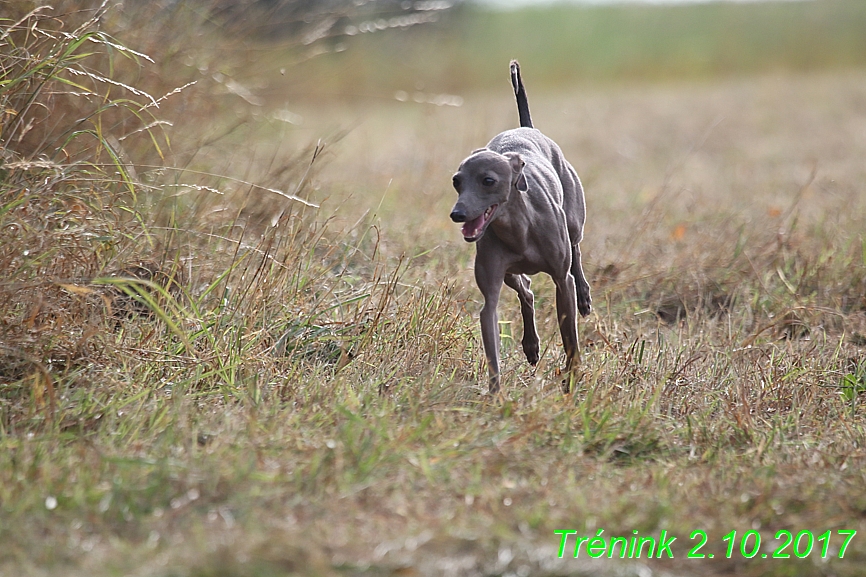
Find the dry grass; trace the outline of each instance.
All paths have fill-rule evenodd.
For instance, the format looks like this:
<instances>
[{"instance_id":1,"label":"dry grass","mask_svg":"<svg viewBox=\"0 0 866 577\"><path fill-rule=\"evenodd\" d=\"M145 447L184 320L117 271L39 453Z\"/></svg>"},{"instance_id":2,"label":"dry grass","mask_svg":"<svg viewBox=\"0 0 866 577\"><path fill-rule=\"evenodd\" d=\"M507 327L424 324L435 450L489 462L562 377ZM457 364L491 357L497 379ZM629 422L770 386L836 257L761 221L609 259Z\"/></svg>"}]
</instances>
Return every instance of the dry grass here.
<instances>
[{"instance_id":1,"label":"dry grass","mask_svg":"<svg viewBox=\"0 0 866 577\"><path fill-rule=\"evenodd\" d=\"M462 108L403 102L291 102L290 111L304 118L301 128L273 118L279 99L186 135L158 169L149 136L126 154L147 159L138 165L108 153L112 140L143 126L137 115L78 149L79 162L39 158L7 148L0 185L0 419L0 574L143 575L643 575L647 565L654 573L682 575L858 575L866 555L863 392L866 388L866 206L866 74L849 72L531 92L535 123L558 141L585 181L590 217L583 248L597 312L580 324L583 360L582 384L572 396L559 393L560 354L550 282L539 278L536 291L543 360L534 370L521 358L518 307L512 294L503 299L504 399L486 398L469 248L446 217L453 199L448 178L465 153L516 122L506 76L492 92L466 93ZM723 534L759 530L766 544L780 531L858 530L843 559L724 559ZM557 558L559 528L590 535L603 528L606 535L657 534L662 528L677 536L674 559L636 562ZM713 559L688 560L689 533L706 530ZM238 101L217 99L204 109L225 119ZM187 107L165 109L179 121Z\"/></svg>"}]
</instances>

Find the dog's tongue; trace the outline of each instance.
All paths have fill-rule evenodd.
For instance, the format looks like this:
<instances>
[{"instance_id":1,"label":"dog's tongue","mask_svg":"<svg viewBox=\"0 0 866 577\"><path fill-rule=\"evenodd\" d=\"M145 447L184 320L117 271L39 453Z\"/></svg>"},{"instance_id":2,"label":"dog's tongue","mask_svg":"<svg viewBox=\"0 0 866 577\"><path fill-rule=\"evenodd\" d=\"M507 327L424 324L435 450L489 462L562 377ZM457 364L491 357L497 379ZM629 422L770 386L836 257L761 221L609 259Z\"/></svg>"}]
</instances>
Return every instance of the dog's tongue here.
<instances>
[{"instance_id":1,"label":"dog's tongue","mask_svg":"<svg viewBox=\"0 0 866 577\"><path fill-rule=\"evenodd\" d=\"M465 222L462 228L462 233L465 238L471 238L476 237L484 221L484 213L474 220Z\"/></svg>"}]
</instances>

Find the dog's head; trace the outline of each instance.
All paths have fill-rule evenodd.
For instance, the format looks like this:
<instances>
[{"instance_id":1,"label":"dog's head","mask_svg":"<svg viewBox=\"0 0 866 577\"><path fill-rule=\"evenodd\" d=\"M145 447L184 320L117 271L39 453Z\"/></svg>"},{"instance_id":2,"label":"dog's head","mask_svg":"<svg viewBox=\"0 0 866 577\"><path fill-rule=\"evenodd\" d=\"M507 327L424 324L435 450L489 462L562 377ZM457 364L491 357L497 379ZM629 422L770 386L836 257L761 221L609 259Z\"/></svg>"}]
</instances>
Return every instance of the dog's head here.
<instances>
[{"instance_id":1,"label":"dog's head","mask_svg":"<svg viewBox=\"0 0 866 577\"><path fill-rule=\"evenodd\" d=\"M510 152L503 155L485 148L477 150L462 162L452 181L458 195L458 199L452 210L450 217L454 222L463 223L462 232L465 240L470 243L479 240L513 193L518 194L527 190L527 183L523 171L525 163L518 153Z\"/></svg>"}]
</instances>

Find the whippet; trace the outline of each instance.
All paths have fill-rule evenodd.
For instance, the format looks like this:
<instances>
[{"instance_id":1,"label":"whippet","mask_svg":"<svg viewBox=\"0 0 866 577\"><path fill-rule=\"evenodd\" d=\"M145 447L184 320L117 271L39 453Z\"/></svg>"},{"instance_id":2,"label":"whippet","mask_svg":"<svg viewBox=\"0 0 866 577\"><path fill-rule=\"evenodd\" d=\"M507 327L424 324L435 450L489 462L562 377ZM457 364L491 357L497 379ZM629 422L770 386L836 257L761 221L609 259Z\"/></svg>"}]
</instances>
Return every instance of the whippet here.
<instances>
[{"instance_id":1,"label":"whippet","mask_svg":"<svg viewBox=\"0 0 866 577\"><path fill-rule=\"evenodd\" d=\"M499 339L497 306L503 282L518 293L524 325L522 346L527 359L533 366L539 361L539 340L534 319L534 299L528 276L543 272L551 276L556 286L556 308L566 359L566 373L572 373L578 348L576 311L586 317L591 311L590 288L582 269L579 244L582 239L586 213L583 189L577 174L556 143L533 127L518 62L512 60L510 67L521 127L497 134L485 147L474 151L462 163L453 177L453 185L459 195L450 216L454 222L463 223L462 233L466 242L476 242L475 279L485 301L480 314L482 337L489 373L489 389L492 394L500 388ZM564 389L568 391L570 378L566 378Z\"/></svg>"}]
</instances>

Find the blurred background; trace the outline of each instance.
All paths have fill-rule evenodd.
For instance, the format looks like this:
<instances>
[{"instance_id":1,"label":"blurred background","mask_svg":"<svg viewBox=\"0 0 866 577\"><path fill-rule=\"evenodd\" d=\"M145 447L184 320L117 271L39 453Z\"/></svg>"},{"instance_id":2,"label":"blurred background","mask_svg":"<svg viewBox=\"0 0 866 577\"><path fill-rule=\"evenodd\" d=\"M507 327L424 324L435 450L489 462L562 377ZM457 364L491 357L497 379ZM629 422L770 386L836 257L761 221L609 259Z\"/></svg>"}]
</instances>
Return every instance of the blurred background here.
<instances>
[{"instance_id":1,"label":"blurred background","mask_svg":"<svg viewBox=\"0 0 866 577\"><path fill-rule=\"evenodd\" d=\"M866 61L866 5L856 0L695 1L691 0L592 0L563 2L532 0L379 0L355 2L287 0L168 0L144 2L123 2L106 12L102 24L157 62L142 72L174 81L183 76L210 78L250 105L262 106L288 99L392 99L396 95L413 101L421 91L437 105L453 105L460 100L435 96L495 90L503 79L502 67L511 58L520 58L536 91L578 85L713 78L785 72L798 73L863 66ZM58 14L81 6L54 2ZM19 13L38 2L12 2Z\"/></svg>"},{"instance_id":2,"label":"blurred background","mask_svg":"<svg viewBox=\"0 0 866 577\"><path fill-rule=\"evenodd\" d=\"M520 59L536 126L557 141L584 181L591 218L586 241L586 267L599 280L641 262L694 263L694 253L677 253L671 239L712 256L720 239L749 230L766 231L765 219L790 218L795 204L799 215L826 221L859 201L866 149L866 2L855 0L556 2L509 0L169 0L108 2L38 2L19 0L3 5L9 27L7 76L22 78L4 87L2 129L5 158L85 159L109 168L123 164L122 177L146 185L138 191L152 222L163 225L183 219L189 231L205 226L233 238L248 228L257 235L299 207L296 195L320 207L316 215L337 237L370 225L380 230L379 255L425 254L443 268L411 269L431 281L453 277L470 288L472 254L447 216L453 199L449 176L465 155L518 122L507 69L511 58ZM53 37L69 43L62 72L50 91L35 81L57 52ZM83 57L74 52L93 43L99 47ZM28 33L36 20L43 36ZM827 192L810 200L812 188Z\"/></svg>"},{"instance_id":3,"label":"blurred background","mask_svg":"<svg viewBox=\"0 0 866 577\"><path fill-rule=\"evenodd\" d=\"M153 203L148 218L162 225L182 215L190 228L210 226L236 233L249 223L258 232L297 208L296 194L322 207L316 218L328 221L335 235L360 224L380 226L385 256L432 251L445 264L433 276L467 275L471 255L446 216L453 201L449 175L467 153L518 122L508 75L509 60L520 59L536 126L559 143L585 183L594 232L587 237L587 267L594 272L631 266L634 226L643 227L648 245L686 239L706 221L735 223L787 214L791 194L813 178L840 207L849 205L865 175L861 151L866 147L864 73L866 66L866 3L861 0L676 1L368 0L171 0L100 2L14 0L4 4L4 69L2 135L5 159L87 160L101 167L119 166L129 191L142 182L141 199ZM44 70L61 70L41 85ZM59 53L63 66L52 69Z\"/></svg>"},{"instance_id":4,"label":"blurred background","mask_svg":"<svg viewBox=\"0 0 866 577\"><path fill-rule=\"evenodd\" d=\"M430 25L413 30L343 37L339 48L353 48L304 67L312 86L304 85L303 90L362 95L379 95L420 84L432 91L462 91L492 88L502 79L502 62L517 56L532 75L535 89L591 82L627 82L750 74L774 71L800 72L862 65L866 56L866 7L860 1L840 0L742 2L596 2L523 2L505 0L457 3Z\"/></svg>"},{"instance_id":5,"label":"blurred background","mask_svg":"<svg viewBox=\"0 0 866 577\"><path fill-rule=\"evenodd\" d=\"M160 114L175 125L175 161L184 165L193 158L202 170L214 171L215 156L229 170L249 174L268 170L279 149L288 154L323 139L331 143L344 139L341 153L332 148L342 168L331 172L327 196L344 198L348 189L367 189L383 195L389 183L430 195L447 190L448 176L464 154L516 122L506 67L511 58L520 59L538 126L566 144L566 154L587 154L580 135L610 114L622 120L629 112L609 109L617 97L669 87L682 92L720 82L760 85L760 80L852 73L866 66L866 3L856 0L764 1L630 1L549 2L513 0L456 1L451 0L320 2L265 0L183 0L154 2L125 2L105 15L105 24L134 48L151 56L156 64L133 69L129 81L143 82L152 94L162 94L193 81L197 85L172 98ZM590 176L607 159L573 159L579 171ZM586 102L568 100L580 96L597 99L588 110ZM715 114L729 115L739 104L732 102L729 108ZM776 87L783 102L790 88ZM679 153L670 151L660 171ZM387 211L390 201L385 197L380 207ZM698 134L709 125L693 128Z\"/></svg>"}]
</instances>

